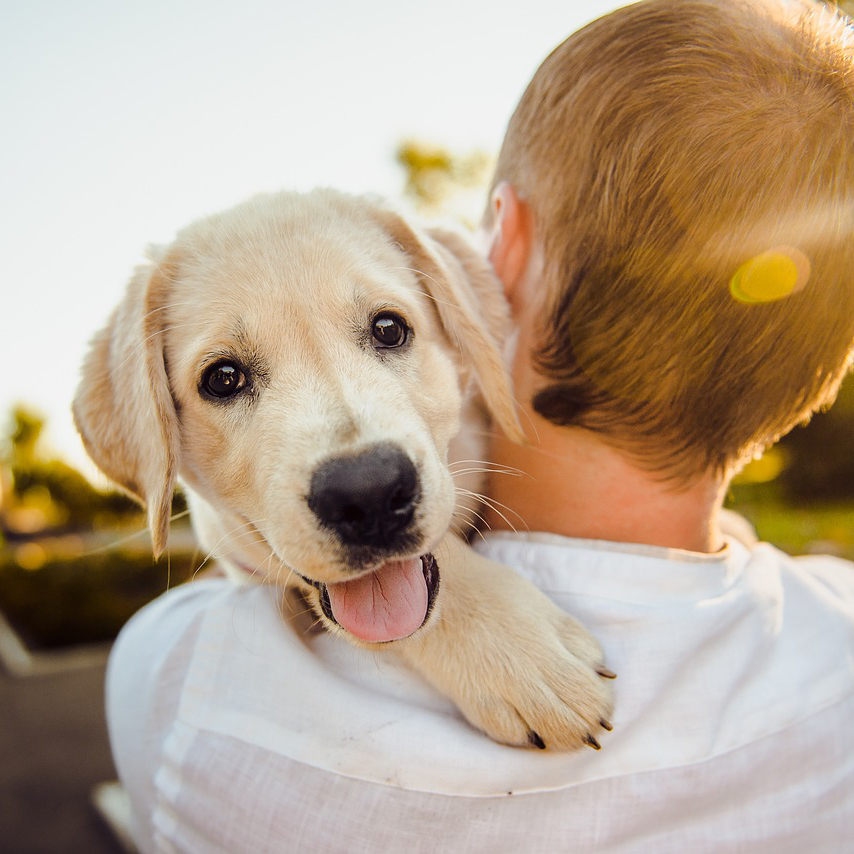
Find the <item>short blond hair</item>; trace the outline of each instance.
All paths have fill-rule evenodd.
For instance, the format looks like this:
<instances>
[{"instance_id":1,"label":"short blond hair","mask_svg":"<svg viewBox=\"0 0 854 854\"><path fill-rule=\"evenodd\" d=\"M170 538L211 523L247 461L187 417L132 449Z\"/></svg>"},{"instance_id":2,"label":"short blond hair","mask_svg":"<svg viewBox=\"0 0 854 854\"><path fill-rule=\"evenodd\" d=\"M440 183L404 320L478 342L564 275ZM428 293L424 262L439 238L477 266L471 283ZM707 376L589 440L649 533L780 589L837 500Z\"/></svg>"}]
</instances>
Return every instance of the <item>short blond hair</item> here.
<instances>
[{"instance_id":1,"label":"short blond hair","mask_svg":"<svg viewBox=\"0 0 854 854\"><path fill-rule=\"evenodd\" d=\"M534 409L553 422L595 430L652 469L686 479L703 470L730 471L833 399L850 360L854 338L854 44L851 27L832 8L803 1L647 0L598 19L560 45L540 67L512 117L496 169L495 183L508 180L529 206L544 255L545 300L536 365L545 382L533 400Z\"/></svg>"}]
</instances>

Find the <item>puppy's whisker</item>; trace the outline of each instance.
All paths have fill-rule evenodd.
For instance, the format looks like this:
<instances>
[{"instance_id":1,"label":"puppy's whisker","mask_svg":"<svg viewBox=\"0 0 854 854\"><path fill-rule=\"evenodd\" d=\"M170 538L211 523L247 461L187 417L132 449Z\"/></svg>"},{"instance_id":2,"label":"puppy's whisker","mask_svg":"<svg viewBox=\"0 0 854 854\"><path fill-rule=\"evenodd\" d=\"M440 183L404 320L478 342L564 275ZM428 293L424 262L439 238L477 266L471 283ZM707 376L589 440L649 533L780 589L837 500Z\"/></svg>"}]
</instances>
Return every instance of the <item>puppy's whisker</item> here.
<instances>
[{"instance_id":1,"label":"puppy's whisker","mask_svg":"<svg viewBox=\"0 0 854 854\"><path fill-rule=\"evenodd\" d=\"M280 607L280 615L285 622L292 622L306 615L312 615L314 618L309 628L313 628L321 622L311 607L307 605L303 610L290 612L287 614L284 613L284 606Z\"/></svg>"},{"instance_id":2,"label":"puppy's whisker","mask_svg":"<svg viewBox=\"0 0 854 854\"><path fill-rule=\"evenodd\" d=\"M287 569L287 576L282 583L283 586L287 586L291 581L294 577L296 573L292 567L282 562L281 563L279 571L280 573L282 569Z\"/></svg>"},{"instance_id":3,"label":"puppy's whisker","mask_svg":"<svg viewBox=\"0 0 854 854\"><path fill-rule=\"evenodd\" d=\"M256 533L256 531L250 522L243 522L221 535L214 545L212 546L199 566L194 570L193 577L195 577L207 563L212 558L216 559L216 554L222 545L231 538L233 542L238 540L250 533ZM245 531L241 534L235 536L235 532L247 527L251 527L249 531ZM218 555L221 557L227 555Z\"/></svg>"},{"instance_id":4,"label":"puppy's whisker","mask_svg":"<svg viewBox=\"0 0 854 854\"><path fill-rule=\"evenodd\" d=\"M189 564L191 567L195 566L201 552L198 545L197 543L193 551ZM196 568L191 574L191 579L195 581L198 571Z\"/></svg>"},{"instance_id":5,"label":"puppy's whisker","mask_svg":"<svg viewBox=\"0 0 854 854\"><path fill-rule=\"evenodd\" d=\"M158 313L158 312L167 311L174 308L190 306L195 305L190 301L177 302L175 301L170 301L162 305L154 308L142 315L142 319L144 320Z\"/></svg>"},{"instance_id":6,"label":"puppy's whisker","mask_svg":"<svg viewBox=\"0 0 854 854\"><path fill-rule=\"evenodd\" d=\"M222 536L211 548L205 558L206 561L211 558L216 559L228 558L231 552L231 547L235 545L251 545L263 543L263 538L257 538L257 533L254 531L247 531L239 534L228 533Z\"/></svg>"},{"instance_id":7,"label":"puppy's whisker","mask_svg":"<svg viewBox=\"0 0 854 854\"><path fill-rule=\"evenodd\" d=\"M452 478L460 477L471 474L500 474L515 477L521 477L525 475L512 471L482 467L478 468L472 467L473 468L462 469L450 471Z\"/></svg>"},{"instance_id":8,"label":"puppy's whisker","mask_svg":"<svg viewBox=\"0 0 854 854\"><path fill-rule=\"evenodd\" d=\"M485 495L469 491L458 487L457 491L463 494L477 499L493 510L497 515L501 517L508 526L514 532L518 532L516 527L507 517L503 510L514 516L527 528L523 518L520 514L511 508Z\"/></svg>"},{"instance_id":9,"label":"puppy's whisker","mask_svg":"<svg viewBox=\"0 0 854 854\"><path fill-rule=\"evenodd\" d=\"M253 527L240 533L231 533L225 536L236 542L246 542L250 537L255 538L252 542L266 542L264 536L255 528Z\"/></svg>"},{"instance_id":10,"label":"puppy's whisker","mask_svg":"<svg viewBox=\"0 0 854 854\"><path fill-rule=\"evenodd\" d=\"M178 329L189 327L193 324L188 323L176 324L162 328L154 332L147 336L131 350L127 357L110 370L110 376L113 380L116 374L143 349L148 342L159 335Z\"/></svg>"},{"instance_id":11,"label":"puppy's whisker","mask_svg":"<svg viewBox=\"0 0 854 854\"><path fill-rule=\"evenodd\" d=\"M87 557L105 553L125 544L146 536L149 532L148 527L144 525L138 530L119 538L110 541L102 546L80 553L79 557ZM185 510L171 516L169 522L171 523L189 515L190 510Z\"/></svg>"},{"instance_id":12,"label":"puppy's whisker","mask_svg":"<svg viewBox=\"0 0 854 854\"><path fill-rule=\"evenodd\" d=\"M324 625L322 618L316 617L314 621L309 625L309 631L312 631L318 627L325 628L325 623Z\"/></svg>"},{"instance_id":13,"label":"puppy's whisker","mask_svg":"<svg viewBox=\"0 0 854 854\"><path fill-rule=\"evenodd\" d=\"M485 472L502 473L520 476L522 472L519 472L507 469L497 468L488 465L476 466L472 465L466 468L453 468L449 466L449 470L452 474L456 473Z\"/></svg>"},{"instance_id":14,"label":"puppy's whisker","mask_svg":"<svg viewBox=\"0 0 854 854\"><path fill-rule=\"evenodd\" d=\"M466 520L465 526L453 520L450 526L451 531L466 541L471 536L478 536L486 543L485 536L473 521ZM485 522L484 525L488 527Z\"/></svg>"},{"instance_id":15,"label":"puppy's whisker","mask_svg":"<svg viewBox=\"0 0 854 854\"><path fill-rule=\"evenodd\" d=\"M281 573L283 568L283 564L281 560L275 553L271 551L266 561L267 569L263 581L266 585L272 581L273 585L278 588L285 587L287 583L281 585ZM283 599L282 595L279 600Z\"/></svg>"},{"instance_id":16,"label":"puppy's whisker","mask_svg":"<svg viewBox=\"0 0 854 854\"><path fill-rule=\"evenodd\" d=\"M505 504L489 496L482 495L481 500L495 511L503 510L517 518L521 523L527 527L524 522L524 518L517 511Z\"/></svg>"},{"instance_id":17,"label":"puppy's whisker","mask_svg":"<svg viewBox=\"0 0 854 854\"><path fill-rule=\"evenodd\" d=\"M513 467L482 460L459 460L451 463L448 466L449 471L454 474L460 471L475 472L502 473L515 476L526 476L527 473L523 470ZM462 465L468 465L472 467L463 469L456 468Z\"/></svg>"},{"instance_id":18,"label":"puppy's whisker","mask_svg":"<svg viewBox=\"0 0 854 854\"><path fill-rule=\"evenodd\" d=\"M213 560L215 561L217 559L211 554L207 554L202 560L197 567L193 570L192 575L192 579L196 580L197 577L207 565L208 561Z\"/></svg>"},{"instance_id":19,"label":"puppy's whisker","mask_svg":"<svg viewBox=\"0 0 854 854\"><path fill-rule=\"evenodd\" d=\"M142 526L139 530L120 538L111 541L103 546L81 553L80 557L88 557L104 553L143 537L147 535L149 531L148 526Z\"/></svg>"},{"instance_id":20,"label":"puppy's whisker","mask_svg":"<svg viewBox=\"0 0 854 854\"><path fill-rule=\"evenodd\" d=\"M388 269L397 270L403 270L414 273L430 281L439 288L443 288L443 285L433 277L423 271L416 268L405 266L395 266ZM441 302L446 305L452 308L456 307L450 302L440 300L428 292L424 295L437 302Z\"/></svg>"},{"instance_id":21,"label":"puppy's whisker","mask_svg":"<svg viewBox=\"0 0 854 854\"><path fill-rule=\"evenodd\" d=\"M471 508L463 508L461 509L466 510L482 523L483 526L488 529L491 529L491 527L483 515L476 511ZM477 525L472 523L472 528L478 530Z\"/></svg>"},{"instance_id":22,"label":"puppy's whisker","mask_svg":"<svg viewBox=\"0 0 854 854\"><path fill-rule=\"evenodd\" d=\"M505 469L521 473L524 473L523 470L510 466L489 460L474 458L468 458L464 459L459 459L451 461L447 466L452 467L467 464L472 464L489 466L501 469Z\"/></svg>"},{"instance_id":23,"label":"puppy's whisker","mask_svg":"<svg viewBox=\"0 0 854 854\"><path fill-rule=\"evenodd\" d=\"M248 576L249 579L255 579L257 574L261 579L260 583L264 583L269 576L270 572L269 565L271 561L272 554L269 554L262 562L255 565L251 570ZM269 566L266 570L262 569L265 565Z\"/></svg>"},{"instance_id":24,"label":"puppy's whisker","mask_svg":"<svg viewBox=\"0 0 854 854\"><path fill-rule=\"evenodd\" d=\"M476 515L475 508L464 503L456 503L454 509L454 517L464 513L472 515ZM462 497L459 490L455 490L455 494L459 497Z\"/></svg>"},{"instance_id":25,"label":"puppy's whisker","mask_svg":"<svg viewBox=\"0 0 854 854\"><path fill-rule=\"evenodd\" d=\"M515 411L523 415L527 424L533 432L535 442L534 443L535 445L539 445L540 437L538 428L531 414L523 407L519 405L519 400L514 395L514 403L516 404Z\"/></svg>"},{"instance_id":26,"label":"puppy's whisker","mask_svg":"<svg viewBox=\"0 0 854 854\"><path fill-rule=\"evenodd\" d=\"M293 570L277 555L271 552L269 560L270 568L268 572L267 579L273 578L273 583L278 587L286 587L293 574ZM288 571L287 577L282 582L282 573L286 568ZM274 558L276 562L275 570L272 566Z\"/></svg>"},{"instance_id":27,"label":"puppy's whisker","mask_svg":"<svg viewBox=\"0 0 854 854\"><path fill-rule=\"evenodd\" d=\"M275 579L273 583L279 587L287 587L295 575L301 577L292 564L271 548L267 559L271 564L271 568L265 577L265 581L275 573ZM288 573L283 582L281 575L284 569L287 569ZM272 570L272 561L276 559L278 566Z\"/></svg>"},{"instance_id":28,"label":"puppy's whisker","mask_svg":"<svg viewBox=\"0 0 854 854\"><path fill-rule=\"evenodd\" d=\"M510 507L485 494L468 490L462 487L454 487L457 493L473 498L495 509L499 507L516 516L521 520L522 518L517 512Z\"/></svg>"},{"instance_id":29,"label":"puppy's whisker","mask_svg":"<svg viewBox=\"0 0 854 854\"><path fill-rule=\"evenodd\" d=\"M481 518L475 508L459 503L455 506L454 517L469 524L475 524L475 520Z\"/></svg>"}]
</instances>

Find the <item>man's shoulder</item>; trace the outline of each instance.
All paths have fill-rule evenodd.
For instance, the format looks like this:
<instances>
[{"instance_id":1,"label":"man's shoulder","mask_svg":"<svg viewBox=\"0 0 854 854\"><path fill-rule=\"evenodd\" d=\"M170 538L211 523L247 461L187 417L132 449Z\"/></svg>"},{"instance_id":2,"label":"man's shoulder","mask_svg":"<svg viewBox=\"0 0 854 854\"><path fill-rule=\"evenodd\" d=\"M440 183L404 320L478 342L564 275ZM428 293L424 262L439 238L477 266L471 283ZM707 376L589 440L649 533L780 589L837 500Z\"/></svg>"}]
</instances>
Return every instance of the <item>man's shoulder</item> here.
<instances>
[{"instance_id":1,"label":"man's shoulder","mask_svg":"<svg viewBox=\"0 0 854 854\"><path fill-rule=\"evenodd\" d=\"M613 574L624 568L631 572L636 568L680 575L684 579L687 567L695 580L702 580L717 567L730 574L774 577L803 593L834 605L854 605L854 562L829 554L792 556L771 544L750 538L727 537L727 546L720 553L704 554L654 546L604 541L580 540L544 533L501 533L488 535L472 544L484 556L512 565L536 583L540 583L544 565L556 571L563 570L567 575L586 571L594 567L603 584L613 585L614 578L599 575L598 570L604 566Z\"/></svg>"},{"instance_id":2,"label":"man's shoulder","mask_svg":"<svg viewBox=\"0 0 854 854\"><path fill-rule=\"evenodd\" d=\"M188 636L194 633L212 607L225 606L231 601L236 603L240 595L239 587L224 579L208 579L181 585L169 590L145 606L132 617L119 633L111 654L111 660L121 659L124 667L140 653L150 662L151 656L163 657L175 649L188 650L191 646ZM152 647L152 639L156 639L156 644Z\"/></svg>"},{"instance_id":3,"label":"man's shoulder","mask_svg":"<svg viewBox=\"0 0 854 854\"><path fill-rule=\"evenodd\" d=\"M747 568L756 572L765 569L779 575L781 582L790 594L814 601L818 605L834 610L854 621L854 563L836 556L824 554L792 556L766 543L760 543L751 550L751 558Z\"/></svg>"}]
</instances>

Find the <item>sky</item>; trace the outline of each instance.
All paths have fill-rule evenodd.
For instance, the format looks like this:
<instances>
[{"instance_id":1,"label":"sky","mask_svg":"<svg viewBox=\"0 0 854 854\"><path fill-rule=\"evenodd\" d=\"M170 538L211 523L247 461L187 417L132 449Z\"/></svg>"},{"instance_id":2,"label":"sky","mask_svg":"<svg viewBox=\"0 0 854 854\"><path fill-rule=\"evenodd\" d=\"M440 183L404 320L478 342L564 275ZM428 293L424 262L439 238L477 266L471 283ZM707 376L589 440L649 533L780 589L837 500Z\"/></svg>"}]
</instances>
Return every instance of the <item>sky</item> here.
<instances>
[{"instance_id":1,"label":"sky","mask_svg":"<svg viewBox=\"0 0 854 854\"><path fill-rule=\"evenodd\" d=\"M617 0L515 0L359 0L277 0L148 0L144 3L119 0L32 0L4 4L0 17L0 353L5 371L0 388L0 424L15 403L24 402L47 416L49 448L80 466L85 458L70 418L70 406L87 342L118 301L147 244L168 242L180 226L260 192L327 186L400 198L404 175L393 159L397 143L410 136L462 152L478 149L497 152L508 118L537 65L570 32L622 3Z\"/></svg>"}]
</instances>

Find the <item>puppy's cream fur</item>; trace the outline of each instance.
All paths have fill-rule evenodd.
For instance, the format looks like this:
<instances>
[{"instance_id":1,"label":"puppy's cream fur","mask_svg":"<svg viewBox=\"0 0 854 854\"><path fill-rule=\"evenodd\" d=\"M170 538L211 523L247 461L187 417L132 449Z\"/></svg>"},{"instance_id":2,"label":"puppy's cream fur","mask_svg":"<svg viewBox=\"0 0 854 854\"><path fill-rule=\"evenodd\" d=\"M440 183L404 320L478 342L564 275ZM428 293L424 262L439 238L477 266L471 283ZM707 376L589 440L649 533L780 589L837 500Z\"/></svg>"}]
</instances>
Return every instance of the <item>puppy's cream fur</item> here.
<instances>
[{"instance_id":1,"label":"puppy's cream fur","mask_svg":"<svg viewBox=\"0 0 854 854\"><path fill-rule=\"evenodd\" d=\"M469 720L498 741L566 749L589 743L610 711L609 692L597 672L602 657L596 643L580 626L513 571L483 559L448 532L454 512L471 505L448 469L448 459L478 459L477 436L486 428L485 411L511 437L520 433L498 343L506 333L507 318L499 287L484 262L455 234L419 231L377 203L323 190L307 195L266 195L190 226L137 271L110 322L94 339L74 406L76 421L89 453L106 474L146 505L156 552L166 547L171 494L179 475L187 489L199 538L235 578L297 586L329 627L355 640L323 616L317 584L344 581L373 568L369 559L354 567L353 554L311 511L306 500L313 473L322 462L386 443L403 448L418 472L420 492L413 523L415 539L401 559L432 551L440 567L441 587L429 619L413 636L381 647L394 649L457 704ZM251 368L251 388L231 399L214 401L199 392L204 369L225 356ZM408 345L398 351L379 352L371 343L371 317L394 310L413 330Z\"/></svg>"}]
</instances>

